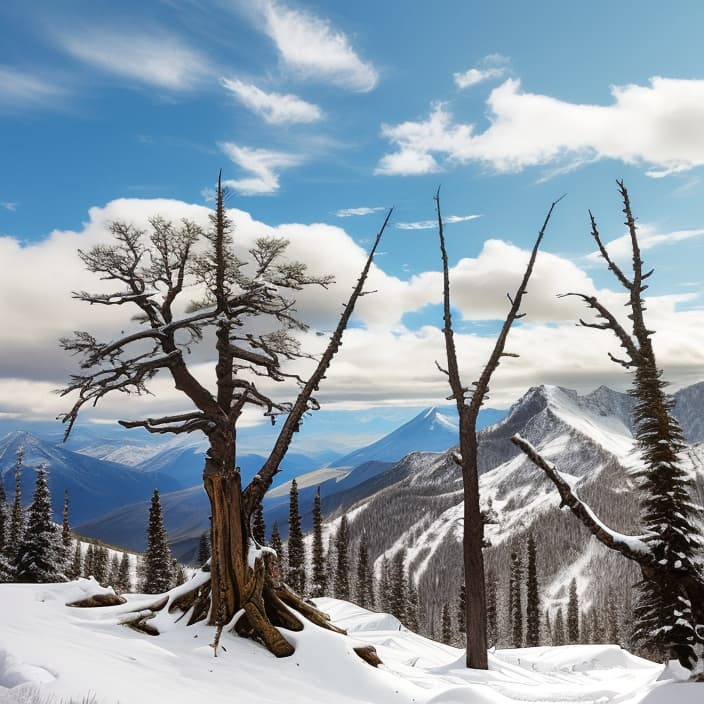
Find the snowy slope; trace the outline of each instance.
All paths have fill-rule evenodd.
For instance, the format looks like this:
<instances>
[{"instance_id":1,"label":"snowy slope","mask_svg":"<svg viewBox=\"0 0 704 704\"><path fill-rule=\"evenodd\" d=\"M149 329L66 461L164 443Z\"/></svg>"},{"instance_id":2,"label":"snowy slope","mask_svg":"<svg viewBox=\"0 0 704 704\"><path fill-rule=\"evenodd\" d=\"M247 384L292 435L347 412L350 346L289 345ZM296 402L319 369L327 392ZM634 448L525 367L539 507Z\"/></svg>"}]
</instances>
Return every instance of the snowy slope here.
<instances>
[{"instance_id":1,"label":"snowy slope","mask_svg":"<svg viewBox=\"0 0 704 704\"><path fill-rule=\"evenodd\" d=\"M188 627L173 622L177 615L160 614L161 636L150 637L117 625L121 613L147 603L142 595L130 595L128 605L95 609L72 609L64 604L105 590L87 579L60 585L0 585L0 703L26 701L33 690L36 696L80 700L91 692L97 704L139 704L149 702L174 704L244 702L248 704L323 704L506 704L510 702L589 702L631 704L700 703L704 685L677 682L663 667L635 657L615 646L575 646L499 651L490 655L489 671L466 670L462 651L413 634L387 615L371 613L345 602L322 598L318 604L351 633L346 637L308 625L299 633L285 632L297 647L293 657L278 660L254 642L225 633L216 659L210 646L214 630L200 624ZM354 655L352 648L362 644L374 644L384 664L376 670Z\"/></svg>"}]
</instances>

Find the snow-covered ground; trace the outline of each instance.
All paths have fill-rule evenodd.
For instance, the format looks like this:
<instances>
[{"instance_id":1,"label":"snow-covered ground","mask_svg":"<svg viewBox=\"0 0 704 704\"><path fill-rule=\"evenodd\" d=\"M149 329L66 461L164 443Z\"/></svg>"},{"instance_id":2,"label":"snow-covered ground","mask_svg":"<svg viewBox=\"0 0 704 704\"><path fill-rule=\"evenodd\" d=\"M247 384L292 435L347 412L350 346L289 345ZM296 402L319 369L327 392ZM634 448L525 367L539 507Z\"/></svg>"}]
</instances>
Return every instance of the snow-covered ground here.
<instances>
[{"instance_id":1,"label":"snow-covered ground","mask_svg":"<svg viewBox=\"0 0 704 704\"><path fill-rule=\"evenodd\" d=\"M572 646L499 651L491 655L489 672L466 670L463 651L431 641L406 630L390 615L372 613L343 601L322 599L317 603L350 633L347 638L308 624L301 633L286 633L297 649L293 657L277 660L255 642L224 634L216 659L210 646L214 630L202 625L184 627L163 612L159 617L162 636L152 638L117 624L122 611L145 606L150 598L131 594L127 605L92 609L69 608L65 604L105 590L89 579L54 585L0 585L0 703L32 701L79 702L92 696L96 704L174 704L242 702L248 704L372 704L501 704L507 702L576 702L634 704L701 704L704 700L704 685L676 681L663 667L633 656L615 646ZM385 664L377 670L354 655L353 648L361 643L374 645Z\"/></svg>"}]
</instances>

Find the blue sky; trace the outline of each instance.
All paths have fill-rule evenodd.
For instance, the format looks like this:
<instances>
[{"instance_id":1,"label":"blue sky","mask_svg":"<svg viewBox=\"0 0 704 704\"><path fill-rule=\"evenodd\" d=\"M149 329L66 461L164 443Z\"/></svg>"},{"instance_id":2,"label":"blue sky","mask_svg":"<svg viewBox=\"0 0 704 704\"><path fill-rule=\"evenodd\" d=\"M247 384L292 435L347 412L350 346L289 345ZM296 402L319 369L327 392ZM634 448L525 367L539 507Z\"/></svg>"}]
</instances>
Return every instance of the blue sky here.
<instances>
[{"instance_id":1,"label":"blue sky","mask_svg":"<svg viewBox=\"0 0 704 704\"><path fill-rule=\"evenodd\" d=\"M562 383L586 390L602 382L623 387L629 380L604 361L610 341L591 331L574 331L575 307L558 308L553 293L577 283L618 304L615 285L592 254L586 209L593 208L608 242L624 235L614 180L624 178L631 192L649 262L656 266L650 310L659 331L661 361L677 386L702 378L702 265L704 250L704 57L699 50L704 7L700 2L531 2L354 2L195 1L22 3L11 0L0 5L0 238L6 357L0 371L0 413L20 416L52 414L57 402L40 400L70 369L51 340L85 321L83 315L59 302L73 287L72 252L97 238L109 217L144 219L150 212L201 217L219 168L234 194L228 203L241 214L243 235L258 227L300 239L296 251L338 274L343 292L388 207L395 205L393 224L377 259L379 298L358 316L353 354L331 378L324 400L341 411L404 405L411 409L443 401L444 387L431 362L440 357L436 232L419 226L434 217L432 195L441 185L451 263L456 266L457 328L463 334L466 375L480 367L506 298L550 202L566 192L546 239L546 264L535 284L535 302L515 341L526 360L497 378L495 405L505 406L532 383ZM311 307L313 325L331 326L341 297ZM32 317L32 325L12 324L16 317ZM386 349L389 362L368 352Z\"/></svg>"}]
</instances>

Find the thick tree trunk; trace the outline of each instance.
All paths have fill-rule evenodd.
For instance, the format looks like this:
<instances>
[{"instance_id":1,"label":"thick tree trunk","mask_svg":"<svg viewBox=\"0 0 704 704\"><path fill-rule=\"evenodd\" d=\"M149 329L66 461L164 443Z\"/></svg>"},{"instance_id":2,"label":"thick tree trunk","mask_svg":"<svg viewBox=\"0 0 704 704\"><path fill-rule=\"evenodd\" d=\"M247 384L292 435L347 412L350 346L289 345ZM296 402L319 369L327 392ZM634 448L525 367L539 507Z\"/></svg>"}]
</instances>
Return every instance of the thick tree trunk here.
<instances>
[{"instance_id":1,"label":"thick tree trunk","mask_svg":"<svg viewBox=\"0 0 704 704\"><path fill-rule=\"evenodd\" d=\"M482 549L483 541L483 525L479 499L478 477L476 472L477 462L477 443L475 430L460 418L460 449L462 457L464 496L464 564L466 591L465 613L467 646L466 653L466 667L477 669L488 670L485 580Z\"/></svg>"}]
</instances>

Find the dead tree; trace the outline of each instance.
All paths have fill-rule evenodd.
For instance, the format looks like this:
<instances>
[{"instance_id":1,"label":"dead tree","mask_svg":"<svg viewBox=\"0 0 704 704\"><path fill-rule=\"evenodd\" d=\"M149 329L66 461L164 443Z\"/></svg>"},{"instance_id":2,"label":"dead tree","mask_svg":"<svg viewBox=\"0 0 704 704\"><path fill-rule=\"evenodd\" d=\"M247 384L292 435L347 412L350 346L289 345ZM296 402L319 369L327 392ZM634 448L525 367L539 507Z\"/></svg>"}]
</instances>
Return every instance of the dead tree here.
<instances>
[{"instance_id":1,"label":"dead tree","mask_svg":"<svg viewBox=\"0 0 704 704\"><path fill-rule=\"evenodd\" d=\"M447 399L455 401L459 418L459 453L455 453L454 460L462 469L464 498L464 525L463 552L466 592L466 664L469 668L488 669L485 579L482 549L485 520L480 507L478 480L478 447L476 425L481 406L488 397L490 379L504 357L519 357L514 353L504 352L510 329L514 322L524 316L520 309L542 240L553 211L559 200L552 203L532 250L522 281L513 297L507 293L510 307L489 359L478 380L472 383L472 389L465 387L461 381L452 325L448 260L438 191L435 197L443 272L444 331L447 361L447 369L437 366L447 377L452 393Z\"/></svg>"},{"instance_id":2,"label":"dead tree","mask_svg":"<svg viewBox=\"0 0 704 704\"><path fill-rule=\"evenodd\" d=\"M146 394L149 381L159 372L166 373L193 408L177 415L119 422L126 428L142 428L151 433L176 434L203 432L209 441L202 478L211 509L211 556L208 572L155 601L151 608L124 619L144 631L155 632L149 621L159 609L182 609L189 624L205 619L216 628L215 653L223 629L261 641L277 657L292 655L294 648L275 627L300 630L304 627L291 608L319 625L336 631L327 618L286 587L280 576L275 552L251 540L251 519L273 479L306 412L319 408L314 395L340 345L357 300L361 297L376 249L391 215L389 211L337 325L310 378L305 380L285 367L287 362L311 356L302 351L292 333L307 329L297 317L291 293L310 285L328 286L332 277L309 275L304 264L285 259L286 240L272 237L259 238L250 252L250 264L235 255L223 188L218 180L216 205L208 232L185 219L179 227L158 217L151 220L151 234L119 222L111 225L116 242L78 253L88 269L121 288L111 294L74 293L74 297L95 305L136 307L139 329L111 342L101 342L85 331L62 340L63 348L81 356L82 373L74 375L61 394L78 393L73 408L62 416L67 438L84 405L95 405L110 393ZM274 423L277 415L285 418L270 455L249 485L243 488L236 462L238 422L246 406L258 407ZM190 347L204 341L207 333L214 342L215 384L212 390L196 377L185 359ZM295 402L277 402L256 384L259 377L268 382L296 381L300 388ZM203 296L179 315L189 287ZM207 240L205 250L199 249L201 239Z\"/></svg>"},{"instance_id":3,"label":"dead tree","mask_svg":"<svg viewBox=\"0 0 704 704\"><path fill-rule=\"evenodd\" d=\"M633 273L629 277L614 261L602 241L594 216L590 212L591 232L602 257L628 295L628 325L624 324L594 296L572 292L563 295L581 298L596 316L592 321L579 320L580 326L613 332L625 353L622 358L609 354L611 359L633 373L631 394L635 399L634 415L637 445L644 466L637 474L640 492L642 535L626 536L603 524L554 465L546 459L524 439L517 435L512 440L546 475L557 488L563 502L592 534L605 545L637 563L642 573L640 604L636 612L638 638L656 650L664 648L697 678L704 678L704 577L701 566L702 543L696 525L701 508L691 501L691 480L682 464L683 436L678 423L672 414L673 401L666 393L661 371L657 365L651 339L653 331L648 329L644 318L645 304L642 296L647 287L644 282L653 272L645 273L628 193L622 181L618 185L631 244Z\"/></svg>"}]
</instances>

